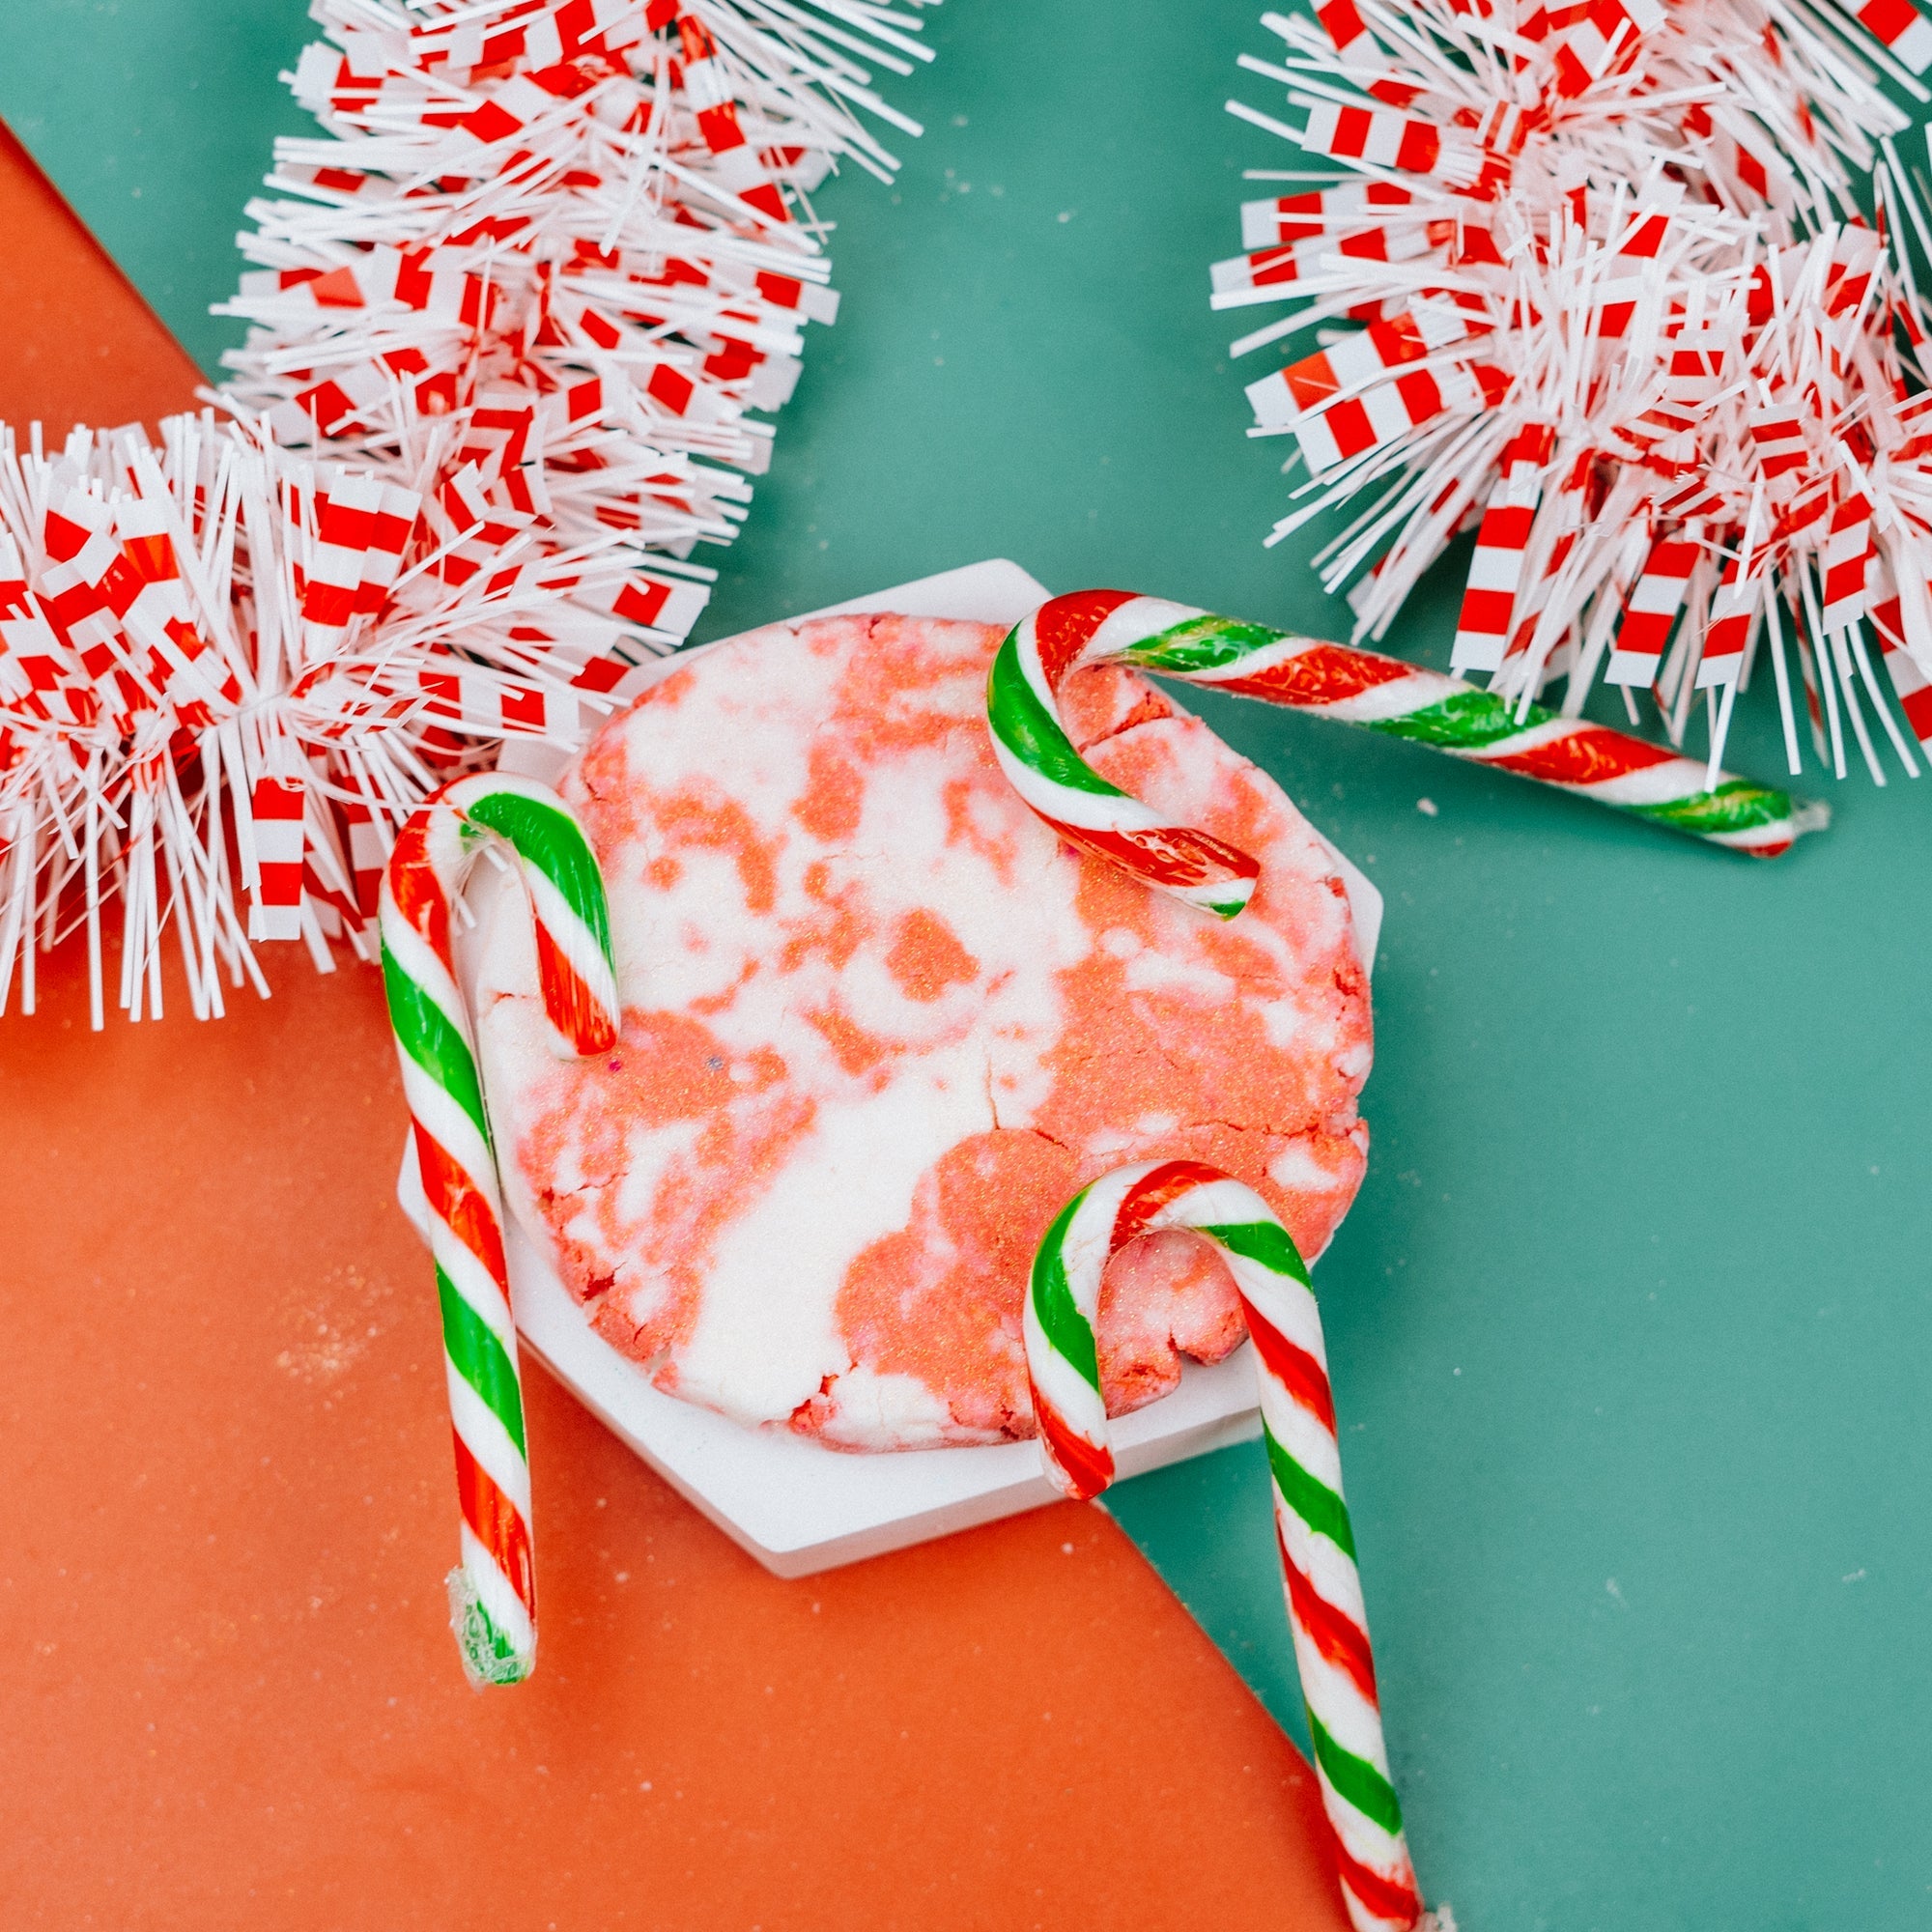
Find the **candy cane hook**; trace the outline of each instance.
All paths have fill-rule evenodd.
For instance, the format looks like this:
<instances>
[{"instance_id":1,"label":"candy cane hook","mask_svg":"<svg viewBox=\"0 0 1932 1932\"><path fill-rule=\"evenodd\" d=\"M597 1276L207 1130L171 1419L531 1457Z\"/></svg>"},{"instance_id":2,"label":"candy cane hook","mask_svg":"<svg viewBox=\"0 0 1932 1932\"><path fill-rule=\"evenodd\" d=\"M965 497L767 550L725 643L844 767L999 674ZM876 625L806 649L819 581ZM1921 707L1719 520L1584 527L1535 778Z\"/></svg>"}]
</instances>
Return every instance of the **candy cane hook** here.
<instances>
[{"instance_id":1,"label":"candy cane hook","mask_svg":"<svg viewBox=\"0 0 1932 1932\"><path fill-rule=\"evenodd\" d=\"M1112 1255L1143 1235L1175 1228L1195 1233L1215 1245L1234 1277L1253 1343L1288 1610L1326 1817L1334 1833L1345 1898L1355 1932L1410 1932L1424 1917L1388 1766L1350 1520L1342 1492L1339 1446L1318 1306L1302 1261L1286 1228L1256 1192L1214 1168L1190 1160L1166 1160L1118 1168L1077 1195L1053 1222L1036 1257L1022 1313L1026 1354L1046 1470L1076 1500L1098 1494L1115 1474L1097 1364L1095 1321L1103 1273Z\"/></svg>"},{"instance_id":2,"label":"candy cane hook","mask_svg":"<svg viewBox=\"0 0 1932 1932\"><path fill-rule=\"evenodd\" d=\"M533 1668L536 1634L527 1449L505 1252L500 1188L470 1019L454 970L451 917L465 875L486 842L494 838L511 852L531 903L543 1007L567 1056L605 1052L616 1043L619 1016L607 900L598 864L580 823L554 793L534 782L493 773L459 780L431 796L406 822L384 873L380 911L384 977L430 1221L462 1518L462 1560L448 1577L453 1622L466 1672L475 1686L519 1682Z\"/></svg>"},{"instance_id":3,"label":"candy cane hook","mask_svg":"<svg viewBox=\"0 0 1932 1932\"><path fill-rule=\"evenodd\" d=\"M1707 765L1587 721L1567 719L1389 656L1305 638L1122 590L1087 590L1049 600L1015 626L997 653L988 682L988 723L996 756L1021 798L1060 836L1183 900L1232 919L1248 902L1259 873L1255 860L1203 832L1174 823L1104 780L1075 750L1061 722L1058 697L1065 678L1083 666L1115 663L1346 722L1567 790L1688 834L1765 859L1783 853L1801 834L1828 824L1828 809L1723 772L1712 782Z\"/></svg>"}]
</instances>

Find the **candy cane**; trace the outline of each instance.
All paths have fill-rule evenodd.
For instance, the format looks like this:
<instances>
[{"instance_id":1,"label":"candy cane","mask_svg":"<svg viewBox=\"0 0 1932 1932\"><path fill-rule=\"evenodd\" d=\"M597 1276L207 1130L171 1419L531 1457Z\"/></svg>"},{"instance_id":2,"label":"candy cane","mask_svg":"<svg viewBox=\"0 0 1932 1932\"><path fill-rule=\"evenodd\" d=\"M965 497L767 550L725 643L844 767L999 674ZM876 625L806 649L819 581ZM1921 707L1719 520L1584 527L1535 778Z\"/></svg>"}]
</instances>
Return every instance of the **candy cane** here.
<instances>
[{"instance_id":1,"label":"candy cane","mask_svg":"<svg viewBox=\"0 0 1932 1932\"><path fill-rule=\"evenodd\" d=\"M566 1054L607 1052L616 1041L619 1017L607 901L596 860L580 824L554 794L533 782L492 773L458 780L429 798L408 820L391 854L381 895L381 937L387 999L429 1211L463 1523L461 1564L449 1577L452 1617L466 1671L474 1685L520 1682L533 1667L536 1635L528 1466L497 1172L469 1016L455 977L451 915L465 874L489 837L508 846L531 901L543 1005Z\"/></svg>"},{"instance_id":2,"label":"candy cane","mask_svg":"<svg viewBox=\"0 0 1932 1932\"><path fill-rule=\"evenodd\" d=\"M1078 1500L1097 1494L1114 1477L1097 1365L1095 1320L1103 1274L1111 1256L1143 1235L1170 1229L1189 1230L1214 1243L1235 1280L1254 1348L1288 1611L1325 1812L1334 1833L1346 1903L1357 1932L1409 1932L1423 1914L1386 1756L1352 1531L1342 1491L1339 1447L1319 1311L1303 1262L1283 1224L1250 1187L1201 1162L1171 1160L1120 1167L1077 1195L1052 1224L1036 1256L1023 1312L1025 1349L1046 1468L1059 1487Z\"/></svg>"},{"instance_id":3,"label":"candy cane","mask_svg":"<svg viewBox=\"0 0 1932 1932\"><path fill-rule=\"evenodd\" d=\"M1710 785L1706 765L1601 725L1565 718L1387 656L1312 639L1124 591L1088 590L1050 600L1019 623L997 652L988 681L988 722L995 753L1020 797L1063 838L1188 902L1232 918L1248 902L1259 872L1255 860L1203 832L1178 825L1110 783L1087 763L1066 735L1057 708L1060 687L1077 668L1114 662L1349 723L1577 793L1641 817L1758 857L1782 854L1800 835L1830 823L1826 807L1797 804L1787 793L1723 773Z\"/></svg>"}]
</instances>

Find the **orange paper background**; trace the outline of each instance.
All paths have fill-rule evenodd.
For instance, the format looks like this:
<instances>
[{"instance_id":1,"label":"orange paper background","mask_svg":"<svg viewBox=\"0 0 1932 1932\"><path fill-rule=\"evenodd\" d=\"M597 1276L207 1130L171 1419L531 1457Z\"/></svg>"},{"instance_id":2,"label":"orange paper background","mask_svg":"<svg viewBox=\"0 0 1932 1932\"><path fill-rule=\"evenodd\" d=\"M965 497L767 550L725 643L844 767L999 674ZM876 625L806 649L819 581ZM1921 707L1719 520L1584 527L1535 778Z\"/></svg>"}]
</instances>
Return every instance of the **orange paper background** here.
<instances>
[{"instance_id":1,"label":"orange paper background","mask_svg":"<svg viewBox=\"0 0 1932 1932\"><path fill-rule=\"evenodd\" d=\"M326 981L282 949L269 1004L242 993L228 1020L88 1029L80 959L71 945L45 970L39 1016L0 1021L0 1189L8 1340L3 1458L15 1487L0 1605L7 1680L0 1888L10 1927L378 1927L1007 1928L1101 1923L1340 1932L1312 1775L1242 1684L1102 1513L1067 1505L803 1583L777 1582L712 1530L536 1369L526 1370L542 1601L543 1662L529 1686L478 1696L462 1684L440 1595L457 1534L433 1295L390 1191L404 1115L374 974L352 965ZM0 417L148 422L191 399L192 366L10 138L0 142Z\"/></svg>"}]
</instances>

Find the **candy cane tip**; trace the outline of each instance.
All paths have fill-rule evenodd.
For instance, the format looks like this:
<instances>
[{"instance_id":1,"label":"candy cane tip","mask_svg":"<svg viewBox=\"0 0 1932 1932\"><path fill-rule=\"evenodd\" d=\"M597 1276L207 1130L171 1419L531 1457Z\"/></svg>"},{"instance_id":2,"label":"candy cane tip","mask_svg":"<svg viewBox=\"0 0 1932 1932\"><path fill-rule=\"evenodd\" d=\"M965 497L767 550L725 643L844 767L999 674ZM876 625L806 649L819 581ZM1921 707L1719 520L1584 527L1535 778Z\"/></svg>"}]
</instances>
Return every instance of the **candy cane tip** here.
<instances>
[{"instance_id":1,"label":"candy cane tip","mask_svg":"<svg viewBox=\"0 0 1932 1932\"><path fill-rule=\"evenodd\" d=\"M1110 1458L1104 1468L1079 1473L1069 1469L1050 1447L1044 1459L1049 1478L1066 1499L1077 1502L1091 1501L1104 1492L1111 1487L1115 1477L1115 1469Z\"/></svg>"},{"instance_id":2,"label":"candy cane tip","mask_svg":"<svg viewBox=\"0 0 1932 1932\"><path fill-rule=\"evenodd\" d=\"M1173 896L1226 921L1236 919L1251 903L1259 884L1259 864L1249 855L1227 848L1231 863L1228 868L1231 876L1213 879L1198 885L1168 889Z\"/></svg>"},{"instance_id":3,"label":"candy cane tip","mask_svg":"<svg viewBox=\"0 0 1932 1932\"><path fill-rule=\"evenodd\" d=\"M1127 660L1135 668L1185 676L1187 669L1141 647L1167 638L1176 618L1205 618L1205 613L1124 591L1094 589L1051 598L1009 633L994 658L986 685L986 724L1001 768L1023 801L1063 839L1185 904L1226 921L1238 915L1255 892L1261 867L1255 857L1204 831L1170 820L1106 780L1073 744L1060 712L1060 688L1076 668Z\"/></svg>"},{"instance_id":4,"label":"candy cane tip","mask_svg":"<svg viewBox=\"0 0 1932 1932\"><path fill-rule=\"evenodd\" d=\"M449 1571L446 1580L451 1623L465 1674L471 1687L478 1690L520 1683L532 1675L535 1659L535 1637L520 1649L493 1620L466 1571L460 1566Z\"/></svg>"}]
</instances>

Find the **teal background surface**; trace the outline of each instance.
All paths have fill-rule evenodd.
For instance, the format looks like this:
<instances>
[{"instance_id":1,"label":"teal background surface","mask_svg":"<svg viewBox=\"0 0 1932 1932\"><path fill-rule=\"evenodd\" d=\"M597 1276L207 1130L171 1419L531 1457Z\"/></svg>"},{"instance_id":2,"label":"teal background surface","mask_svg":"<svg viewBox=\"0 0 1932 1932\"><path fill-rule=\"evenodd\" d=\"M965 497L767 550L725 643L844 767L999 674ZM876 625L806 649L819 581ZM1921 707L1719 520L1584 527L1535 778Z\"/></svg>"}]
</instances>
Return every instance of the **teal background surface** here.
<instances>
[{"instance_id":1,"label":"teal background surface","mask_svg":"<svg viewBox=\"0 0 1932 1932\"><path fill-rule=\"evenodd\" d=\"M1395 1767L1424 1884L1473 1932L1820 1932L1932 1924L1928 1351L1932 1351L1932 1019L1925 784L1830 786L1837 826L1773 867L1740 861L1413 749L1229 701L1201 703L1228 738L1265 764L1386 893L1369 1182L1318 1274ZM1228 93L1274 105L1234 56L1266 49L1256 0L1201 0L1183 12L1147 0L950 0L931 22L941 60L892 96L928 124L894 191L856 177L827 188L844 320L815 336L743 542L727 554L704 637L990 554L1010 554L1057 588L1114 582L1318 633L1345 627L1294 546L1260 548L1285 497L1277 445L1245 441L1241 387L1267 360L1229 367L1225 344L1250 322L1208 313L1206 263L1237 250L1238 171L1293 158L1219 109ZM304 126L275 80L306 35L285 0L3 0L0 110L204 364L228 337L200 312L232 286L231 238L276 132ZM1301 1736L1257 1450L1238 1449L1122 1487L1111 1508L1285 1725ZM1744 701L1731 762L1761 777L1782 769L1769 691ZM1445 662L1455 590L1445 576L1394 639L1407 655Z\"/></svg>"}]
</instances>

